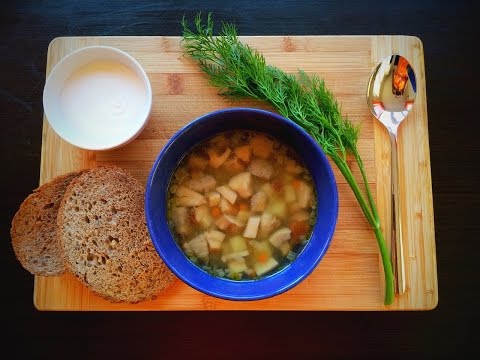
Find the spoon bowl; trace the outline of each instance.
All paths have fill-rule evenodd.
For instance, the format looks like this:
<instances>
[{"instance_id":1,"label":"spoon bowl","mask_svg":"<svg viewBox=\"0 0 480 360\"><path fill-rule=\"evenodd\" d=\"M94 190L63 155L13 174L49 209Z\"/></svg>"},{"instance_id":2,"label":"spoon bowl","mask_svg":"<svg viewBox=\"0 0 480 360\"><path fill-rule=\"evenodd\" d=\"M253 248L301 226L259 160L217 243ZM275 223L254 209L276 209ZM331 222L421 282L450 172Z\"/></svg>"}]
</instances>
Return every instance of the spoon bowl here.
<instances>
[{"instance_id":1,"label":"spoon bowl","mask_svg":"<svg viewBox=\"0 0 480 360\"><path fill-rule=\"evenodd\" d=\"M391 227L392 231L389 238L391 259L393 267L395 282L395 291L400 294L405 293L405 273L400 206L398 174L399 170L399 163L397 153L398 142L397 137L399 125L407 116L414 104L417 90L415 73L407 59L400 55L395 54L386 57L376 66L369 80L367 91L367 103L373 115L385 126L389 133L391 142L391 183L392 191L391 204L392 214Z\"/></svg>"},{"instance_id":2,"label":"spoon bowl","mask_svg":"<svg viewBox=\"0 0 480 360\"><path fill-rule=\"evenodd\" d=\"M377 65L372 74L367 89L367 101L370 109L373 115L384 124L389 131L396 133L399 125L406 117L412 108L416 97L416 80L414 71L409 62L402 55L392 55L385 58Z\"/></svg>"}]
</instances>

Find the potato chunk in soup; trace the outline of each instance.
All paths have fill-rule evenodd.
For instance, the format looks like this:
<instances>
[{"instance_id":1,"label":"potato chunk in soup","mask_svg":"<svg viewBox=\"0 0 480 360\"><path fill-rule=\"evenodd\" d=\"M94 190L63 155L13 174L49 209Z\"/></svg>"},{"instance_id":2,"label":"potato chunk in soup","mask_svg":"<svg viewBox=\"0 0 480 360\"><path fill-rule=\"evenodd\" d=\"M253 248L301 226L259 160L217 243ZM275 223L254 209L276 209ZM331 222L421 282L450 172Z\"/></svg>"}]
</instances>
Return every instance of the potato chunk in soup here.
<instances>
[{"instance_id":1,"label":"potato chunk in soup","mask_svg":"<svg viewBox=\"0 0 480 360\"><path fill-rule=\"evenodd\" d=\"M294 150L273 137L263 133L247 130L235 130L223 133L196 145L180 162L171 179L167 193L167 214L171 231L182 249L192 262L213 275L241 281L268 276L291 263L309 240L316 216L317 194L310 174Z\"/></svg>"}]
</instances>

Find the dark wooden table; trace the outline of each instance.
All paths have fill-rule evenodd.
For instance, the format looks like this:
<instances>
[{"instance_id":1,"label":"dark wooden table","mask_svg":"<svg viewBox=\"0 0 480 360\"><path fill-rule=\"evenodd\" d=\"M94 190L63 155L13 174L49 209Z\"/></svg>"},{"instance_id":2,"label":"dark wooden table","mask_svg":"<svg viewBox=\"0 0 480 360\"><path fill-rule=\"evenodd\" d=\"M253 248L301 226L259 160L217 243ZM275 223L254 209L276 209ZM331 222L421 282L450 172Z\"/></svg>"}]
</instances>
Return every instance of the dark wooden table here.
<instances>
[{"instance_id":1,"label":"dark wooden table","mask_svg":"<svg viewBox=\"0 0 480 360\"><path fill-rule=\"evenodd\" d=\"M474 94L478 83L478 21L471 1L238 1L224 0L220 2L192 1L111 1L95 0L73 1L25 1L2 2L0 20L0 115L1 119L0 150L2 164L0 209L1 219L0 273L3 279L0 300L2 307L3 349L11 348L18 358L34 357L125 358L210 359L243 358L336 358L460 358L468 351L479 354L478 337L479 272L477 268L480 241L478 156L479 151L477 99ZM423 41L425 56L439 288L439 304L435 310L424 312L202 312L94 313L40 312L32 306L33 277L19 265L11 248L9 231L11 219L22 201L38 184L42 128L42 97L48 43L56 36L105 35L180 35L179 21L184 14L192 18L198 10L214 12L216 18L236 22L242 35L276 35L387 34L416 35Z\"/></svg>"}]
</instances>

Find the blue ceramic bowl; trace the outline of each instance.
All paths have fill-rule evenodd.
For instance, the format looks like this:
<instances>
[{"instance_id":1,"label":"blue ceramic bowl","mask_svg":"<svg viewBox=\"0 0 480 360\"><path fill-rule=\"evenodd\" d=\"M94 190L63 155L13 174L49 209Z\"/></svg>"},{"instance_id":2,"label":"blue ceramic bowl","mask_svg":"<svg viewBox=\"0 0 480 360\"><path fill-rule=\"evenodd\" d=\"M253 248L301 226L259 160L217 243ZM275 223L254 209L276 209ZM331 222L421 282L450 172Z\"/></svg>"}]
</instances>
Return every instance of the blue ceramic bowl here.
<instances>
[{"instance_id":1,"label":"blue ceramic bowl","mask_svg":"<svg viewBox=\"0 0 480 360\"><path fill-rule=\"evenodd\" d=\"M224 299L235 300L254 300L268 298L282 293L298 284L312 272L326 253L334 233L338 215L338 195L335 177L329 162L319 145L302 129L290 120L272 112L249 108L229 108L209 113L191 122L176 133L165 146L154 163L148 178L146 189L145 209L147 225L154 245L160 256L176 276L192 287L206 294ZM317 197L317 217L310 240L294 261L283 269L271 275L260 279L239 281L216 277L207 273L189 260L173 237L167 222L166 213L167 189L172 175L177 165L186 153L197 143L218 133L235 129L245 129L265 132L294 148L309 168L316 187Z\"/></svg>"}]
</instances>

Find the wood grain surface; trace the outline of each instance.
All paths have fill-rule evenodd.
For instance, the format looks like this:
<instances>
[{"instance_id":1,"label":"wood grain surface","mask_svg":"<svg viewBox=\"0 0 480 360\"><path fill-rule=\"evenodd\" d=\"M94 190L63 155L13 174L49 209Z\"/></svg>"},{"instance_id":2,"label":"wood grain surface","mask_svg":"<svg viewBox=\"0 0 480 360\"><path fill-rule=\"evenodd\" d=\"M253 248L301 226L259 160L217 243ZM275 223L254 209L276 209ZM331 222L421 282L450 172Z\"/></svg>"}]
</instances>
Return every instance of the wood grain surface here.
<instances>
[{"instance_id":1,"label":"wood grain surface","mask_svg":"<svg viewBox=\"0 0 480 360\"><path fill-rule=\"evenodd\" d=\"M393 306L383 306L383 272L375 238L348 185L333 164L338 183L340 202L339 222L330 249L315 271L304 281L286 293L269 299L249 302L237 302L217 299L198 292L178 280L155 300L131 304L113 304L93 294L71 275L50 278L35 276L34 303L38 310L325 310L428 310L436 307L438 299L436 256L427 114L424 58L422 44L419 38L404 36L251 36L240 39L261 51L269 62L288 72L296 72L299 68L322 77L341 104L343 113L362 126L359 147L377 202L384 229L388 231L390 184L390 144L388 135L380 123L373 118L366 104L365 93L369 75L379 60L393 52L404 55L412 64L417 76L418 92L414 108L399 129L399 160L402 166L400 186L403 204L401 209L404 229L404 252L406 256L406 294L396 297ZM60 59L78 48L96 44L114 46L129 53L141 63L150 78L153 92L153 109L148 125L135 141L120 149L101 152L85 151L66 143L56 135L44 119L41 156L40 183L44 183L57 175L76 169L105 164L116 164L128 170L138 179L144 183L155 158L169 138L181 127L202 114L225 107L246 106L274 110L264 104L251 101L231 103L218 96L217 92L189 59L182 57L180 37L145 37L63 37L54 39L49 46L47 58L47 75ZM353 167L354 173L358 175L358 169Z\"/></svg>"}]
</instances>

